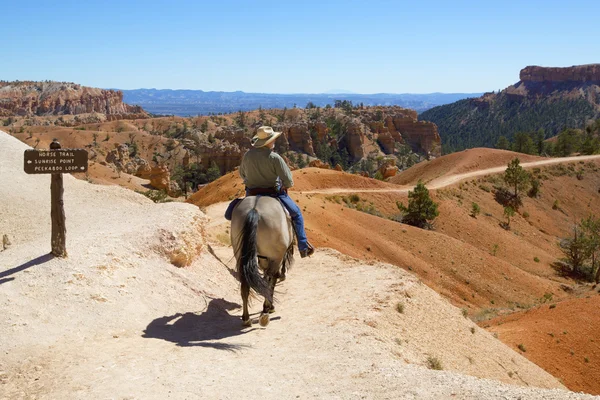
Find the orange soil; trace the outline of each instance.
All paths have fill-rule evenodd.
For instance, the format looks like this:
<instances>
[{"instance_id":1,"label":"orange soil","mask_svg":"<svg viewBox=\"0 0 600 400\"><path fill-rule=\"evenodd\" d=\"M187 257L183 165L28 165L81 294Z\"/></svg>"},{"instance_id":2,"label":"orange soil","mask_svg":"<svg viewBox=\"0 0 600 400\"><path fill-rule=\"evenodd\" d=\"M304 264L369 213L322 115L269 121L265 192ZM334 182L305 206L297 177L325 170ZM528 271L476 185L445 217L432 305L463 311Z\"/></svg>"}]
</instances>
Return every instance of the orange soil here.
<instances>
[{"instance_id":1,"label":"orange soil","mask_svg":"<svg viewBox=\"0 0 600 400\"><path fill-rule=\"evenodd\" d=\"M332 187L343 188L370 189L398 189L395 185L368 178L353 174L331 170L315 168L305 168L293 171L294 186L289 192L296 194L293 192L327 189ZM200 207L205 207L212 204L223 201L230 200L236 197L244 195L244 186L237 169L223 176L219 179L203 187L190 197L187 201Z\"/></svg>"},{"instance_id":2,"label":"orange soil","mask_svg":"<svg viewBox=\"0 0 600 400\"><path fill-rule=\"evenodd\" d=\"M600 395L600 339L597 334L600 330L600 295L594 289L584 298L571 299L557 303L546 304L536 308L488 321L484 326L498 334L498 338L553 375L560 378L571 390ZM526 351L518 349L521 343Z\"/></svg>"},{"instance_id":3,"label":"orange soil","mask_svg":"<svg viewBox=\"0 0 600 400\"><path fill-rule=\"evenodd\" d=\"M460 174L483 169L504 166L517 156L522 163L543 160L543 157L532 156L509 151L484 148L474 148L451 154L429 161L425 161L418 164L389 179L389 182L401 185L414 185L420 180L426 183L442 176Z\"/></svg>"}]
</instances>

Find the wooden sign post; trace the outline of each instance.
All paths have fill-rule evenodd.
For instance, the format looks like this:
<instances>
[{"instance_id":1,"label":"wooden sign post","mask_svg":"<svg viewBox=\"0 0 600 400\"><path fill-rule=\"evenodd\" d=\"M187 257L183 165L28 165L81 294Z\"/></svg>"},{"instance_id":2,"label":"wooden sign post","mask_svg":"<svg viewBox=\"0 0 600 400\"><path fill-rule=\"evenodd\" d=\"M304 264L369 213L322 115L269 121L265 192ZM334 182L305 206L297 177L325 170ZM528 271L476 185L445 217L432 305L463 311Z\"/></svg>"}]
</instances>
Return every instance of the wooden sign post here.
<instances>
[{"instance_id":1,"label":"wooden sign post","mask_svg":"<svg viewBox=\"0 0 600 400\"><path fill-rule=\"evenodd\" d=\"M52 223L51 236L51 254L57 257L67 257L66 242L66 228L63 195L64 190L63 185L63 173L84 172L88 170L88 158L87 151L82 149L62 149L60 144L55 138L50 145L50 150L34 150L36 149L25 150L24 157L24 169L27 174L51 174L51 219Z\"/></svg>"}]
</instances>

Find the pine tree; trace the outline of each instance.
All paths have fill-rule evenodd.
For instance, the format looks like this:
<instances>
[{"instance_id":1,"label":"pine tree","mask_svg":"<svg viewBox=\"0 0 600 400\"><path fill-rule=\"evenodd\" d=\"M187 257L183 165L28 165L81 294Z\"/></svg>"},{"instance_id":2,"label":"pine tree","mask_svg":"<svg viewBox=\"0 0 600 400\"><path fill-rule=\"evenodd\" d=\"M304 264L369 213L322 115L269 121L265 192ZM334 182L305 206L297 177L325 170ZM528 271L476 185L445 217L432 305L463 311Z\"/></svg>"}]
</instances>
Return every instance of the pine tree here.
<instances>
[{"instance_id":1,"label":"pine tree","mask_svg":"<svg viewBox=\"0 0 600 400\"><path fill-rule=\"evenodd\" d=\"M523 132L519 132L514 135L513 151L528 154L537 154L537 149L532 138L530 134Z\"/></svg>"},{"instance_id":2,"label":"pine tree","mask_svg":"<svg viewBox=\"0 0 600 400\"><path fill-rule=\"evenodd\" d=\"M500 136L500 137L497 142L495 147L498 149L504 150L508 150L510 148L510 144L508 140L507 140L505 136Z\"/></svg>"},{"instance_id":3,"label":"pine tree","mask_svg":"<svg viewBox=\"0 0 600 400\"><path fill-rule=\"evenodd\" d=\"M505 206L504 209L504 215L507 219L507 223L505 225L506 229L509 230L510 230L510 226L511 216L512 218L515 214L515 210L510 206Z\"/></svg>"},{"instance_id":4,"label":"pine tree","mask_svg":"<svg viewBox=\"0 0 600 400\"><path fill-rule=\"evenodd\" d=\"M520 165L520 161L518 158L514 158L508 165L504 175L504 182L514 189L514 196L515 200L519 199L520 192L527 189L530 183L530 177L528 172L523 169Z\"/></svg>"},{"instance_id":5,"label":"pine tree","mask_svg":"<svg viewBox=\"0 0 600 400\"><path fill-rule=\"evenodd\" d=\"M427 189L420 179L413 191L409 191L408 198L409 198L408 207L404 206L403 203L397 202L397 206L401 212L405 213L402 219L402 222L422 228L432 228L432 221L439 215L438 206L431 198Z\"/></svg>"}]
</instances>

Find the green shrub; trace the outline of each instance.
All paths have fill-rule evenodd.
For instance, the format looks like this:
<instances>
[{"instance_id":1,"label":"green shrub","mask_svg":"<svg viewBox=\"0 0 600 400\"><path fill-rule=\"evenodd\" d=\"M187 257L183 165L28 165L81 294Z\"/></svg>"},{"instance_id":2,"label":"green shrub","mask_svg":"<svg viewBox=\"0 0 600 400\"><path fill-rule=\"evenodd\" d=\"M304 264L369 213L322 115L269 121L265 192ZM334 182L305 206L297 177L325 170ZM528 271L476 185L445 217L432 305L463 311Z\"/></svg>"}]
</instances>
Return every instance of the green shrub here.
<instances>
[{"instance_id":1,"label":"green shrub","mask_svg":"<svg viewBox=\"0 0 600 400\"><path fill-rule=\"evenodd\" d=\"M541 182L539 179L532 177L531 176L530 183L531 186L528 192L528 196L534 198L538 197L540 192Z\"/></svg>"},{"instance_id":2,"label":"green shrub","mask_svg":"<svg viewBox=\"0 0 600 400\"><path fill-rule=\"evenodd\" d=\"M142 194L152 200L153 202L158 203L170 202L172 201L167 194L165 190L149 190L145 192L139 192Z\"/></svg>"},{"instance_id":3,"label":"green shrub","mask_svg":"<svg viewBox=\"0 0 600 400\"><path fill-rule=\"evenodd\" d=\"M507 221L508 222L504 223L504 227L506 230L510 230L510 226L511 218L512 217L515 215L515 211L512 207L508 206L505 206L507 207L504 207L504 215L507 219Z\"/></svg>"},{"instance_id":4,"label":"green shrub","mask_svg":"<svg viewBox=\"0 0 600 400\"><path fill-rule=\"evenodd\" d=\"M481 211L480 207L477 203L473 202L472 203L471 216L475 218L479 215Z\"/></svg>"}]
</instances>

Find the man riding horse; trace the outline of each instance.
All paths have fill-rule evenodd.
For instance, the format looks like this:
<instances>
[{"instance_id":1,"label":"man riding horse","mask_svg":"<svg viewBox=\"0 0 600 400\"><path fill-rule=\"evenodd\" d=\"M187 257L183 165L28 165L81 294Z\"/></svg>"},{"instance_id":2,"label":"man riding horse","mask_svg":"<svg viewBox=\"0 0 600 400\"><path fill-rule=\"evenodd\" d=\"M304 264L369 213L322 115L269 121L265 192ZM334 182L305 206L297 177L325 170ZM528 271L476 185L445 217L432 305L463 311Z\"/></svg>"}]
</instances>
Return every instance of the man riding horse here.
<instances>
[{"instance_id":1,"label":"man riding horse","mask_svg":"<svg viewBox=\"0 0 600 400\"><path fill-rule=\"evenodd\" d=\"M252 140L252 148L244 154L239 170L240 175L245 183L247 196L256 196L265 195L278 198L291 216L298 243L298 249L302 258L310 256L314 253L314 247L308 242L305 231L303 217L300 209L297 205L288 195L287 190L293 186L293 178L290 170L283 158L274 151L275 140L280 136L282 132L275 132L270 126L260 126ZM230 215L237 202L232 202L225 215Z\"/></svg>"},{"instance_id":2,"label":"man riding horse","mask_svg":"<svg viewBox=\"0 0 600 400\"><path fill-rule=\"evenodd\" d=\"M240 174L246 184L246 199L237 199L230 204L226 212L226 218L231 220L231 239L236 259L236 267L241 285L241 292L243 303L242 321L245 326L251 326L253 322L250 318L248 302L251 289L265 298L259 321L260 325L265 326L269 323L269 314L275 311L273 297L276 283L285 279L286 271L293 261L293 226L296 233L301 258L314 254L314 249L307 240L301 211L287 194L287 188L293 186L292 174L285 162L273 149L275 140L282 133L273 131L271 127L262 126L252 140L253 147L244 155L240 168ZM288 210L292 220L290 224L283 207Z\"/></svg>"}]
</instances>

